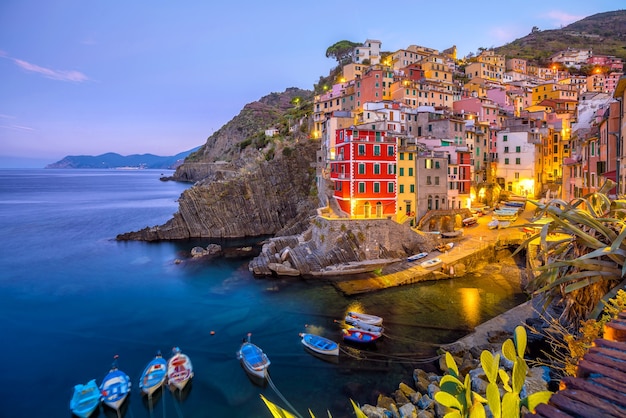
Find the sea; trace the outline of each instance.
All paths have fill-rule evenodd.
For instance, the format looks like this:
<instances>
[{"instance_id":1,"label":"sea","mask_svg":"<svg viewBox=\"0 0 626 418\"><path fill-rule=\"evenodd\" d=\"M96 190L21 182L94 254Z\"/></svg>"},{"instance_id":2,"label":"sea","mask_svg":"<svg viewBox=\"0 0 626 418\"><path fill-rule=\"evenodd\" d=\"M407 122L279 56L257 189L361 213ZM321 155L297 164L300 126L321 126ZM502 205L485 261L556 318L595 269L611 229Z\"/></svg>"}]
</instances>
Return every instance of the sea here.
<instances>
[{"instance_id":1,"label":"sea","mask_svg":"<svg viewBox=\"0 0 626 418\"><path fill-rule=\"evenodd\" d=\"M159 181L173 172L160 170L1 169L0 176L0 330L3 359L0 377L0 418L72 417L69 407L74 385L95 379L99 385L117 355L119 368L131 377L133 389L119 416L152 417L272 417L260 395L299 416L332 416L336 418L354 416L349 402L376 404L378 394L391 395L402 381L413 386L413 369L434 367L438 346L465 336L473 327L527 300L516 278L477 273L455 279L404 286L356 296L344 296L328 281L256 277L248 271L249 257L221 257L197 260L190 257L191 248L216 243L226 248L259 247L263 238L161 242L118 242L115 235L165 223L177 210L177 199L190 184ZM150 399L142 396L137 383L144 367L159 350L167 358L177 346L192 360L195 376L183 394L164 390ZM385 336L371 346L354 346L341 342L341 320L351 309L384 317ZM236 358L236 352L247 334L270 358L269 380L263 384L250 379ZM341 353L335 362L314 356L302 346L299 333L315 333L340 342ZM115 417L119 414L102 406L92 416Z\"/></svg>"}]
</instances>

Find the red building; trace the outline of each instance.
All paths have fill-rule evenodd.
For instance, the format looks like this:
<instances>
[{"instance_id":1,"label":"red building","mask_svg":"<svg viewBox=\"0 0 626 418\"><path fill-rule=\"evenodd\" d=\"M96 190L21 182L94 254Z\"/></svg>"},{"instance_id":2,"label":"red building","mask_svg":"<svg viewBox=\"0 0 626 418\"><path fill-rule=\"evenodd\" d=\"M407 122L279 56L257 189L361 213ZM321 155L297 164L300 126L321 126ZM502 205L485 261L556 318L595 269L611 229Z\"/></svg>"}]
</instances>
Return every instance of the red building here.
<instances>
[{"instance_id":1,"label":"red building","mask_svg":"<svg viewBox=\"0 0 626 418\"><path fill-rule=\"evenodd\" d=\"M338 202L342 210L352 217L365 218L372 218L396 215L396 156L397 146L395 137L388 137L386 131L368 130L360 130L353 127L336 130L336 141L335 160L331 162L331 177L335 186L334 196Z\"/></svg>"}]
</instances>

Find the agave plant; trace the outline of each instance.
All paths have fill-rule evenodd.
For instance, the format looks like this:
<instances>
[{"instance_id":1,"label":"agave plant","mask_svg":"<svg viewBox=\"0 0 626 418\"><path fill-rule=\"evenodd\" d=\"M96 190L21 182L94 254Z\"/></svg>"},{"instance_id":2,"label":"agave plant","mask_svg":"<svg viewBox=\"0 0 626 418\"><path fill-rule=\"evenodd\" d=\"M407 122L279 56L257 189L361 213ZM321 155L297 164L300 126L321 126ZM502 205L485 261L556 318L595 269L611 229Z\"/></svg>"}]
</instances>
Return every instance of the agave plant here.
<instances>
[{"instance_id":1,"label":"agave plant","mask_svg":"<svg viewBox=\"0 0 626 418\"><path fill-rule=\"evenodd\" d=\"M585 318L597 318L604 306L604 302L615 295L624 284L626 249L626 200L610 200L604 192L613 187L614 183L608 180L599 191L568 202L556 199L544 204L534 201L529 202L537 206L534 222L546 216L552 221L542 224L534 223L526 226L542 227L539 232L527 238L516 251L526 248L531 255L531 244L538 244L537 259L538 265L533 268L535 275L530 284L530 289L536 294L545 294L549 303L558 295L564 302L563 319L573 323Z\"/></svg>"},{"instance_id":2,"label":"agave plant","mask_svg":"<svg viewBox=\"0 0 626 418\"><path fill-rule=\"evenodd\" d=\"M295 415L270 401L261 394L260 396L262 400L271 413L273 418L303 418L298 414ZM355 413L356 418L368 418L361 410L355 402L351 398L350 400L351 404ZM310 409L308 411L311 417L312 418L316 417ZM328 418L332 418L331 412L327 411Z\"/></svg>"}]
</instances>

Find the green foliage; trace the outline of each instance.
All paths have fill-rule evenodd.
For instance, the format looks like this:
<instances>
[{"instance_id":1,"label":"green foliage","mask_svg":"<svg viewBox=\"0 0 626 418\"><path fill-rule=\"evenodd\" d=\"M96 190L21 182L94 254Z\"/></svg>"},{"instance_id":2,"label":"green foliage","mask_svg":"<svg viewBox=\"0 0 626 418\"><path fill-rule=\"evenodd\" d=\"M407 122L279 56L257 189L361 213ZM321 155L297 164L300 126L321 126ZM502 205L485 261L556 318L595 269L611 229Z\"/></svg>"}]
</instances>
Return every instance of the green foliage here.
<instances>
[{"instance_id":1,"label":"green foliage","mask_svg":"<svg viewBox=\"0 0 626 418\"><path fill-rule=\"evenodd\" d=\"M355 47L361 45L361 43L354 42L346 40L341 40L343 41L339 41L327 48L326 53L326 58L332 58L337 60L339 65L343 65L350 62L352 58L353 51Z\"/></svg>"},{"instance_id":2,"label":"green foliage","mask_svg":"<svg viewBox=\"0 0 626 418\"><path fill-rule=\"evenodd\" d=\"M523 398L519 397L525 385L528 368L523 356L526 350L527 338L526 330L519 325L514 332L514 341L510 339L506 340L502 347L503 356L514 363L511 377L504 369L500 368L500 358L499 354L494 355L485 349L480 356L481 365L489 382L486 389L486 398L471 390L471 381L468 373L462 383L456 363L450 353L446 352L445 357L448 374L443 377L440 382L440 392L435 393L435 400L450 410L444 417L476 418L485 417L486 413L483 404L487 404L494 418L512 418L522 416L522 405L532 412L538 403L546 403L552 393L547 391L539 392ZM500 379L501 388L497 385ZM503 397L499 395L504 392Z\"/></svg>"}]
</instances>

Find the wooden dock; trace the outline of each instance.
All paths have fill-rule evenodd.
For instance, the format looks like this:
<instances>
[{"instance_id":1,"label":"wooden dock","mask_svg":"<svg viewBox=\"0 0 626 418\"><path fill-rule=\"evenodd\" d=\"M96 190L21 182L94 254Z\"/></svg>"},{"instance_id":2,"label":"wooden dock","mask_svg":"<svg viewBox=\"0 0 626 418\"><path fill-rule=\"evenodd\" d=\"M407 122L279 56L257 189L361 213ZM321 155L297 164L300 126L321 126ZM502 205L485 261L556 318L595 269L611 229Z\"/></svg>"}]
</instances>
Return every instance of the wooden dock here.
<instances>
[{"instance_id":1,"label":"wooden dock","mask_svg":"<svg viewBox=\"0 0 626 418\"><path fill-rule=\"evenodd\" d=\"M561 389L552 396L547 404L542 404L537 407L534 414L526 414L525 418L535 417L542 418L586 418L609 417L621 418L626 417L626 312L621 312L618 318L605 325L604 338L594 341L594 345L583 357L579 362L576 377L566 377L561 382Z\"/></svg>"}]
</instances>

